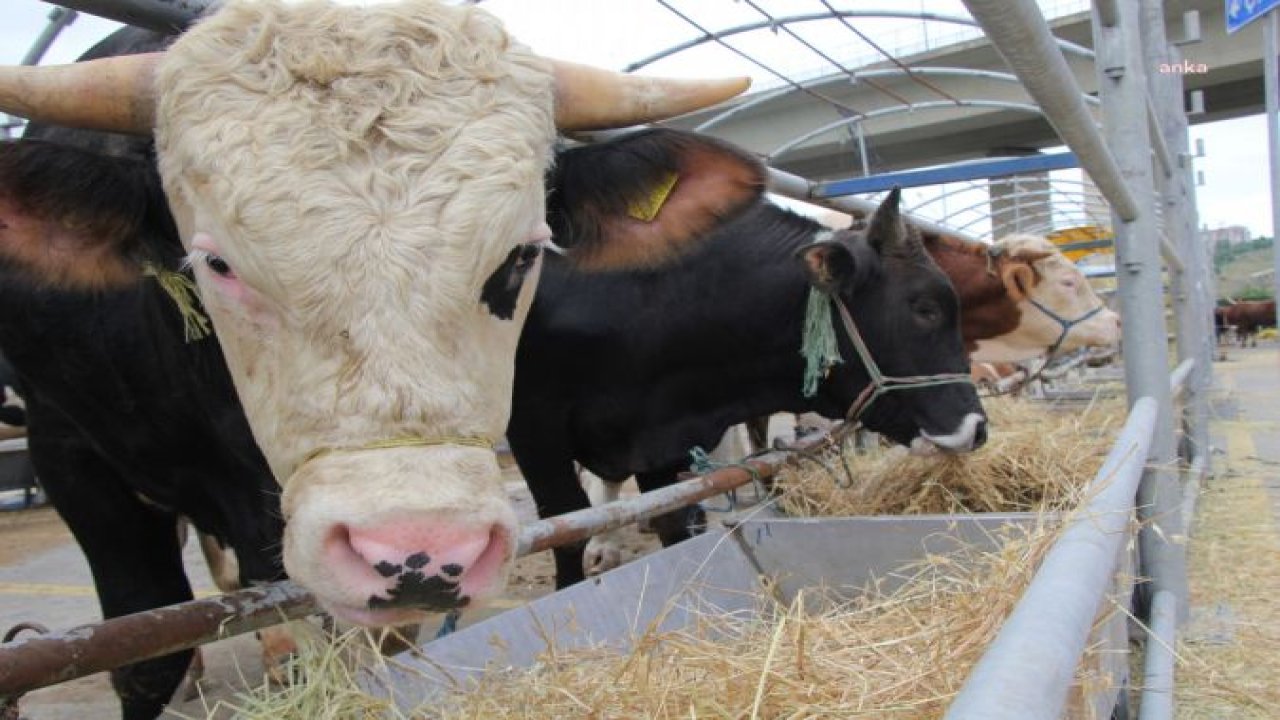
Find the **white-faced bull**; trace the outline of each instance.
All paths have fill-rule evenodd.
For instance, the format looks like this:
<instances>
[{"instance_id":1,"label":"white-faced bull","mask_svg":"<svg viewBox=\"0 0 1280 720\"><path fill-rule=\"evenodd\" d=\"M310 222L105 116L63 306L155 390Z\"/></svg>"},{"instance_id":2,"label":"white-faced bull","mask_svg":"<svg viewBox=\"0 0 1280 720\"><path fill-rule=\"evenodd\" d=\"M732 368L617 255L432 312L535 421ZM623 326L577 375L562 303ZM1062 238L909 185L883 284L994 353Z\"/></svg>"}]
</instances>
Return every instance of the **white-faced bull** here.
<instances>
[{"instance_id":1,"label":"white-faced bull","mask_svg":"<svg viewBox=\"0 0 1280 720\"><path fill-rule=\"evenodd\" d=\"M745 89L746 79L710 82L640 79L542 59L515 43L484 10L422 2L355 8L323 2L231 1L203 20L161 55L128 56L58 68L6 68L0 76L0 109L50 123L136 133L155 131L157 161L168 205L254 436L283 491L285 567L338 617L370 624L401 622L428 610L467 605L500 591L514 548L515 518L503 492L492 443L507 427L516 347L535 283L537 246L547 239L543 183L556 130L624 126L671 116L723 100ZM139 281L138 247L101 239L100 225L65 225L57 212L23 203L22 187L0 187L5 256L44 283L103 289ZM701 192L684 193L683 217L638 240L677 243L736 211L743 198L715 194L716 177L708 176ZM21 171L5 179L20 185Z\"/></svg>"},{"instance_id":2,"label":"white-faced bull","mask_svg":"<svg viewBox=\"0 0 1280 720\"><path fill-rule=\"evenodd\" d=\"M644 490L661 487L687 466L691 446L713 447L728 426L774 412L816 412L835 419L855 414L862 423L901 444L959 452L976 448L985 439L985 421L975 390L968 382L968 360L959 329L956 293L899 215L897 191L889 196L864 230L833 231L758 199L764 184L763 168L746 153L712 139L659 130L560 154L554 171L548 217L558 242L573 249L570 258L548 256L519 349L514 404L508 438L544 517L588 506L573 462L612 482L635 474ZM619 270L637 258L609 252L616 234L649 232L667 208L685 202L680 190L697 189L707 168L717 167L758 198L748 210L679 245L646 243L648 270ZM819 368L807 394L804 328L810 305L831 310L826 330L843 361ZM557 579L562 586L582 578L580 546L557 551ZM688 537L682 526L658 529L666 543Z\"/></svg>"}]
</instances>

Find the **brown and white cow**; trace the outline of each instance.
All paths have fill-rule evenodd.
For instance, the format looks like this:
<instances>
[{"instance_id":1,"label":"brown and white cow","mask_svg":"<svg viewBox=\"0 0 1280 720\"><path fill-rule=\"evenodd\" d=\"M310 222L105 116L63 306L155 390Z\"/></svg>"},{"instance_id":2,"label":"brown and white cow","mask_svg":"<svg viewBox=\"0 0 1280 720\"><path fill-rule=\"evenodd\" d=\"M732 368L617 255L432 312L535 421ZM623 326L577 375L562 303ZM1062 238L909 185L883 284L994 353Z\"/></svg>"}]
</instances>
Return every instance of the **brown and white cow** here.
<instances>
[{"instance_id":1,"label":"brown and white cow","mask_svg":"<svg viewBox=\"0 0 1280 720\"><path fill-rule=\"evenodd\" d=\"M973 363L1017 362L1050 353L1065 353L1082 347L1115 345L1120 339L1120 317L1098 297L1081 271L1048 240L1040 236L1022 234L1007 236L990 245L935 235L926 235L926 248L951 280L961 300L961 328Z\"/></svg>"},{"instance_id":2,"label":"brown and white cow","mask_svg":"<svg viewBox=\"0 0 1280 720\"><path fill-rule=\"evenodd\" d=\"M58 68L8 68L0 79L0 110L56 124L132 132L154 131L164 188L253 433L283 490L285 568L338 617L371 625L406 621L425 609L444 609L477 601L500 590L514 550L516 519L504 495L491 443L504 431L510 409L515 348L535 283L538 244L546 240L543 181L556 131L629 125L687 112L745 90L746 79L710 83L639 80L540 58L516 42L483 10L422 1L360 8L321 2L229 1L196 25L161 56L133 56ZM653 222L645 231L675 244L733 209L734 198L715 194L715 168L675 193L665 212L694 218ZM68 279L63 255L49 254L38 229L14 225L9 236L32 243L26 262L51 278ZM94 269L69 278L107 284L128 274L110 249L82 247ZM499 307L481 297L493 287L514 288Z\"/></svg>"}]
</instances>

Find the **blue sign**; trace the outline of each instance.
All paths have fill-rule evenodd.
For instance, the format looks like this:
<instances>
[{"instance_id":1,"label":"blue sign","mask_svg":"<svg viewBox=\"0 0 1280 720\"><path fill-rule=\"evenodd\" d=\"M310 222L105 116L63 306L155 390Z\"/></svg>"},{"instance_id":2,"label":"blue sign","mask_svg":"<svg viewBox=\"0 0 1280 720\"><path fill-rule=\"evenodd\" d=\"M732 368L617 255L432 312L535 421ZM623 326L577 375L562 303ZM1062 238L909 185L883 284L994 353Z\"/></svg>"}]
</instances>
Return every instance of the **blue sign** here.
<instances>
[{"instance_id":1,"label":"blue sign","mask_svg":"<svg viewBox=\"0 0 1280 720\"><path fill-rule=\"evenodd\" d=\"M1280 5L1280 0L1225 0L1226 24L1228 33L1233 33L1252 21L1257 19L1276 7Z\"/></svg>"}]
</instances>

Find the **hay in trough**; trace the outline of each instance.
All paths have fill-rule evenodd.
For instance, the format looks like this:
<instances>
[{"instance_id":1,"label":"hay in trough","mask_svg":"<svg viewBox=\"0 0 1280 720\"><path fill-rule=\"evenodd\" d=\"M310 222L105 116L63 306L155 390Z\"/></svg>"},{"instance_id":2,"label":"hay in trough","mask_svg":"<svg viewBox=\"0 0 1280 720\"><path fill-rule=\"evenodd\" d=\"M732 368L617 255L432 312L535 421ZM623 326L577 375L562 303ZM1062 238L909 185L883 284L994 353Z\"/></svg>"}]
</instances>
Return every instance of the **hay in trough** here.
<instances>
[{"instance_id":1,"label":"hay in trough","mask_svg":"<svg viewBox=\"0 0 1280 720\"><path fill-rule=\"evenodd\" d=\"M868 584L858 595L813 588L785 605L762 593L756 615L728 615L705 609L692 626L673 631L640 630L628 650L606 648L558 649L553 636L533 669L493 671L410 713L394 710L378 699L364 697L350 667L334 661L341 653L312 651L303 661L308 687L256 691L236 701L237 716L257 720L286 720L317 717L513 718L792 718L823 717L907 719L940 717L1024 590L1058 531L1047 519L1027 528L1007 528L994 551L967 546L948 555L935 555ZM1077 679L1092 688L1105 681L1088 668ZM318 709L326 702L342 703L337 708Z\"/></svg>"},{"instance_id":2,"label":"hay in trough","mask_svg":"<svg viewBox=\"0 0 1280 720\"><path fill-rule=\"evenodd\" d=\"M1030 512L1067 509L1075 505L1080 491L1096 474L1124 417L1123 403L1117 399L1099 399L1082 407L1052 411L1044 403L1002 396L984 401L989 420L989 437L985 447L966 455L909 456L903 448L878 447L855 451L848 442L841 451L831 450L785 469L774 482L781 494L779 505L786 514L807 517L894 514L942 514L984 512Z\"/></svg>"}]
</instances>

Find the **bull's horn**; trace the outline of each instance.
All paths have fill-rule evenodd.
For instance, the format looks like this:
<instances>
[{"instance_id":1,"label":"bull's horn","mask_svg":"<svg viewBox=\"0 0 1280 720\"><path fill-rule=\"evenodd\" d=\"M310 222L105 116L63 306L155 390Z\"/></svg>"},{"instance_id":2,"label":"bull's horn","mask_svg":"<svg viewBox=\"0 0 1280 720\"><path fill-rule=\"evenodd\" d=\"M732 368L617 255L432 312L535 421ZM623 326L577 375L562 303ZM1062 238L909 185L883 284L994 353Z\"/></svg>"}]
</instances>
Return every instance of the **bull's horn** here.
<instances>
[{"instance_id":1,"label":"bull's horn","mask_svg":"<svg viewBox=\"0 0 1280 720\"><path fill-rule=\"evenodd\" d=\"M99 59L65 65L0 67L0 111L39 122L79 128L148 135L154 127L155 107L154 73L161 52Z\"/></svg>"},{"instance_id":2,"label":"bull's horn","mask_svg":"<svg viewBox=\"0 0 1280 720\"><path fill-rule=\"evenodd\" d=\"M695 80L634 76L564 61L552 60L556 81L556 126L566 131L618 128L666 119L716 104L742 93L750 84L750 78L742 77L708 80Z\"/></svg>"}]
</instances>

